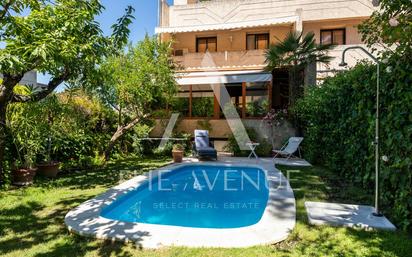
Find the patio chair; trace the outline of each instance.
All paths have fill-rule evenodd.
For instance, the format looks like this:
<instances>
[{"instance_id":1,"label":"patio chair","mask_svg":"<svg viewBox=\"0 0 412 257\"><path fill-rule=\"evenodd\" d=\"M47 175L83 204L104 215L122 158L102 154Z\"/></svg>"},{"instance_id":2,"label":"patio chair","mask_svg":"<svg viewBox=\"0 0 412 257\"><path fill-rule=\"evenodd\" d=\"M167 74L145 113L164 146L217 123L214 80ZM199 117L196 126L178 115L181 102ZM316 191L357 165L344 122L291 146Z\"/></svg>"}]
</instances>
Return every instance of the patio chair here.
<instances>
[{"instance_id":1,"label":"patio chair","mask_svg":"<svg viewBox=\"0 0 412 257\"><path fill-rule=\"evenodd\" d=\"M292 157L297 157L293 155L295 154L293 153L298 152L299 156L299 158L301 158L300 147L300 145L304 138L302 137L291 137L285 145L284 144L280 150L273 150L273 151L275 154L274 159L280 156L287 157L285 158L290 159Z\"/></svg>"},{"instance_id":2,"label":"patio chair","mask_svg":"<svg viewBox=\"0 0 412 257\"><path fill-rule=\"evenodd\" d=\"M217 159L217 152L213 145L209 140L209 132L206 130L195 130L195 142L193 146L193 149L195 154L199 159L204 158L210 158L218 160Z\"/></svg>"}]
</instances>

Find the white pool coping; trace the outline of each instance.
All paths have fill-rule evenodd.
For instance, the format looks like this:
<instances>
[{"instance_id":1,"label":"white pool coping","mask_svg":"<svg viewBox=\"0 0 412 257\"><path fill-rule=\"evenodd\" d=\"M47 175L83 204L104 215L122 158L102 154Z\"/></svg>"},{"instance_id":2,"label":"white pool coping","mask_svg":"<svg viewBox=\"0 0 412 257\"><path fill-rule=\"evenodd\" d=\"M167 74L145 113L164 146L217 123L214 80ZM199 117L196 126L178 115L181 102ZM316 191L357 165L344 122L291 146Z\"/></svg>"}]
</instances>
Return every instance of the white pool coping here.
<instances>
[{"instance_id":1,"label":"white pool coping","mask_svg":"<svg viewBox=\"0 0 412 257\"><path fill-rule=\"evenodd\" d=\"M193 165L238 165L261 168L266 171L269 184L269 199L267 205L260 221L254 225L238 228L222 229L200 228L125 222L107 219L100 216L102 209L109 205L115 200L133 190L149 179L149 175L156 176L160 171L171 170L188 163L193 164L190 160L182 164L173 164L144 174L133 178L82 204L69 212L65 218L66 225L71 232L100 239L133 242L144 248L160 248L166 246L209 247L245 247L277 243L286 239L295 226L296 220L296 206L294 194L287 180L280 171L275 168L272 159L250 160L246 158L221 158L216 162L206 162Z\"/></svg>"}]
</instances>

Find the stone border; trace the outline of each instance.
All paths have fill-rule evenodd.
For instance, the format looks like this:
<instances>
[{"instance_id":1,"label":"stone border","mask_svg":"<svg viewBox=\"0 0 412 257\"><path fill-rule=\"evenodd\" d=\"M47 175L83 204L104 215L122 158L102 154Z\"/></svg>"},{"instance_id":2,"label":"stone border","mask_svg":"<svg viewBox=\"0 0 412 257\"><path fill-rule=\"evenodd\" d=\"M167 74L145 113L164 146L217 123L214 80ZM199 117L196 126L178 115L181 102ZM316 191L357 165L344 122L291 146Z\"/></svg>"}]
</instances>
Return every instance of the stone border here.
<instances>
[{"instance_id":1,"label":"stone border","mask_svg":"<svg viewBox=\"0 0 412 257\"><path fill-rule=\"evenodd\" d=\"M118 241L133 242L144 248L160 248L166 246L209 247L249 247L249 246L270 244L285 240L296 224L296 205L293 192L287 180L280 171L275 168L271 159L260 159L256 161L245 158L220 158L222 161L201 163L193 165L238 165L261 168L266 171L269 184L269 199L267 205L260 221L253 225L239 228L221 229L199 228L124 222L104 218L100 216L101 210L120 197L135 189L149 179L149 172L121 184L94 198L85 202L65 215L65 223L70 231L84 236L88 236L100 239ZM173 164L150 172L155 176L161 171L172 171L182 165L195 162L189 160L182 164Z\"/></svg>"}]
</instances>

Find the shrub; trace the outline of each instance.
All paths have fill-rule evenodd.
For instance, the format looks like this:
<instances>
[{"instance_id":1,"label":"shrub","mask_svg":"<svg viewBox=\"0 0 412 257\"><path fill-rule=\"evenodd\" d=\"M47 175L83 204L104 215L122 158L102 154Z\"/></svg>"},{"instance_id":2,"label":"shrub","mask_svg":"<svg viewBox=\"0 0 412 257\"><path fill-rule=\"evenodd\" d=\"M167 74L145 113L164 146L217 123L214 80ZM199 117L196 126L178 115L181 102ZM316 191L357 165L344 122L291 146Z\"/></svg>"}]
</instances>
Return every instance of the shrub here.
<instances>
[{"instance_id":1,"label":"shrub","mask_svg":"<svg viewBox=\"0 0 412 257\"><path fill-rule=\"evenodd\" d=\"M178 144L182 146L184 150L186 155L190 154L191 150L191 134L179 133L173 133L171 137L176 138L182 139L178 141L173 140L169 140L163 148L159 148L159 143L161 143L157 140L152 140L146 141L145 154L148 155L154 155L157 157L161 156L166 157L170 157L172 153L173 148L175 144Z\"/></svg>"},{"instance_id":2,"label":"shrub","mask_svg":"<svg viewBox=\"0 0 412 257\"><path fill-rule=\"evenodd\" d=\"M63 169L81 169L90 167L100 163L99 155L104 149L110 138L111 133L115 130L116 118L112 110L104 106L97 100L88 96L81 92L77 92L73 94L65 92L55 95L51 95L44 99L38 102L22 103L16 103L9 105L7 112L7 118L10 136L7 145L7 149L13 154L6 154L6 160L10 167L14 163L17 165L28 165L33 166L37 163L53 160L63 162Z\"/></svg>"},{"instance_id":3,"label":"shrub","mask_svg":"<svg viewBox=\"0 0 412 257\"><path fill-rule=\"evenodd\" d=\"M73 93L64 93L57 95L60 108L55 110L53 114L53 124L50 129L54 133L52 144L53 151L52 155L52 159L68 163L64 167L69 169L76 168L87 168L95 165L99 155L104 151L105 147L111 136L111 134L116 128L117 121L113 111L105 106L95 98L91 97L81 91L77 91ZM120 146L115 150L120 151Z\"/></svg>"},{"instance_id":4,"label":"shrub","mask_svg":"<svg viewBox=\"0 0 412 257\"><path fill-rule=\"evenodd\" d=\"M300 100L294 110L304 128L305 139L303 146L305 157L316 163L325 165L351 182L356 183L373 192L374 186L374 146L370 143L374 141L375 117L376 66L366 63L361 63L349 71L339 73L335 77L329 78L319 87L309 89L304 99ZM381 206L383 211L394 220L398 227L405 229L411 228L412 222L412 89L412 64L410 56L399 56L393 55L382 64L381 71L381 155L387 155L389 159L388 163L381 162L380 188Z\"/></svg>"},{"instance_id":5,"label":"shrub","mask_svg":"<svg viewBox=\"0 0 412 257\"><path fill-rule=\"evenodd\" d=\"M36 156L41 153L45 147L42 143L42 134L44 123L34 118L37 112L41 111L39 107L34 103L26 104L17 103L9 105L8 117L7 118L9 133L12 143L12 148L14 148L16 154L11 162L19 168L33 168L36 163Z\"/></svg>"}]
</instances>

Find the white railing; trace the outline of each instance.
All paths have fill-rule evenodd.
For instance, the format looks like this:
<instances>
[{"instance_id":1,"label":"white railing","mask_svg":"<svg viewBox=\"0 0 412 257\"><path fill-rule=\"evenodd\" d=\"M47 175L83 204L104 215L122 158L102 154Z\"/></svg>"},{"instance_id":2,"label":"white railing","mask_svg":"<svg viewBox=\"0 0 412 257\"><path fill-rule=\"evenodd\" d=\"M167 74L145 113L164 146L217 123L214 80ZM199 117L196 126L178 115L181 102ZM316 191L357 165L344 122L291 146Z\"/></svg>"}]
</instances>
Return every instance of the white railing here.
<instances>
[{"instance_id":1,"label":"white railing","mask_svg":"<svg viewBox=\"0 0 412 257\"><path fill-rule=\"evenodd\" d=\"M175 56L174 59L179 65L181 69L188 71L203 71L209 68L223 69L228 70L251 69L263 69L265 66L265 50L246 50L242 51L226 51L210 53L215 67L206 67L202 65L205 55L204 53L187 53L182 56ZM331 63L327 65L318 63L317 66L317 71L320 73L326 73L338 71L347 68L340 67L342 55L343 50L351 46L361 46L368 49L365 44L353 44L351 45L339 45L329 52L329 55L333 57ZM369 60L366 54L359 50L354 50L348 52L345 58L345 62L348 63L348 67L352 67L362 60ZM373 46L378 49L378 51L383 49L379 46ZM208 61L205 63L213 63Z\"/></svg>"},{"instance_id":2,"label":"white railing","mask_svg":"<svg viewBox=\"0 0 412 257\"><path fill-rule=\"evenodd\" d=\"M265 50L246 50L244 51L227 51L209 53L215 65L214 68L260 68L264 67L265 59ZM180 66L186 70L202 70L209 67L205 67L202 65L205 55L204 53L187 53L182 56L175 56L174 59ZM207 63L211 63L209 60Z\"/></svg>"}]
</instances>

